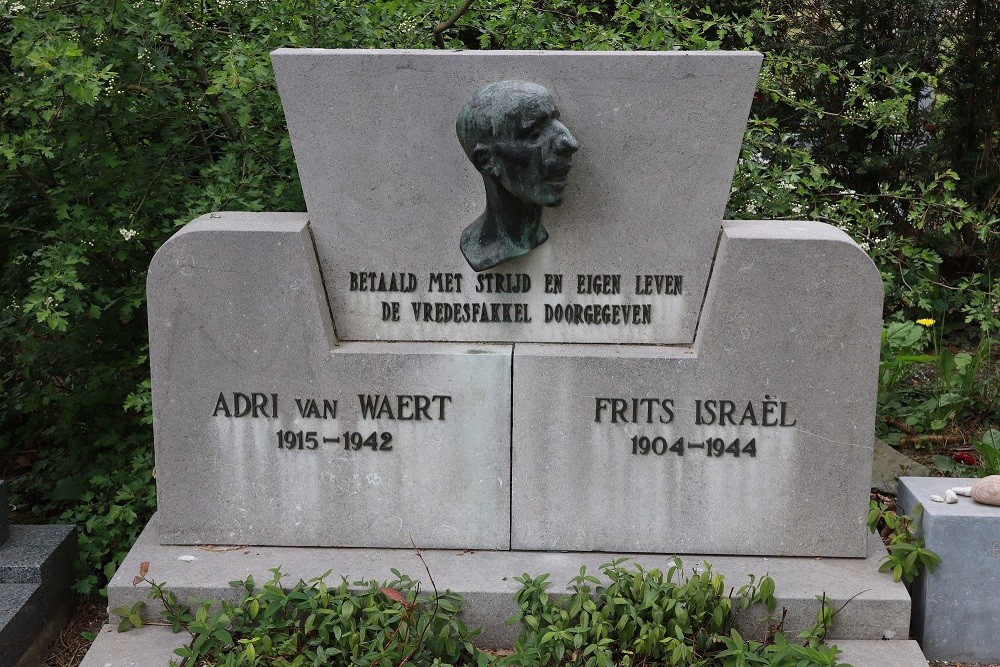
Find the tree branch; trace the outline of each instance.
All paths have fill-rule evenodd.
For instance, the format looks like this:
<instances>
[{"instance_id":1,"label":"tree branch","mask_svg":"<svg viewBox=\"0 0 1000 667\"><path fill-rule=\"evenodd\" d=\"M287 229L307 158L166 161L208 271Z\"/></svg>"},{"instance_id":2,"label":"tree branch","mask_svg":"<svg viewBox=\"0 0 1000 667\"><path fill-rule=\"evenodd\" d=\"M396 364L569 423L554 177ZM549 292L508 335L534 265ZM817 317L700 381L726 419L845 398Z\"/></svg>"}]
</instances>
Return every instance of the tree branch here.
<instances>
[{"instance_id":1,"label":"tree branch","mask_svg":"<svg viewBox=\"0 0 1000 667\"><path fill-rule=\"evenodd\" d=\"M17 172L30 184L32 188L50 207L55 207L52 200L44 185L36 179L21 165L17 165L16 168Z\"/></svg>"},{"instance_id":2,"label":"tree branch","mask_svg":"<svg viewBox=\"0 0 1000 667\"><path fill-rule=\"evenodd\" d=\"M445 46L442 34L444 31L453 26L456 21L467 11L473 2L473 0L465 0L461 7L445 21L438 23L433 29L433 33L436 45L443 50Z\"/></svg>"},{"instance_id":3,"label":"tree branch","mask_svg":"<svg viewBox=\"0 0 1000 667\"><path fill-rule=\"evenodd\" d=\"M240 136L239 130L227 112L224 111L217 95L206 93L206 97L216 111L227 132L234 141L239 140ZM211 85L208 76L207 71L201 64L195 67L199 82L207 88Z\"/></svg>"}]
</instances>

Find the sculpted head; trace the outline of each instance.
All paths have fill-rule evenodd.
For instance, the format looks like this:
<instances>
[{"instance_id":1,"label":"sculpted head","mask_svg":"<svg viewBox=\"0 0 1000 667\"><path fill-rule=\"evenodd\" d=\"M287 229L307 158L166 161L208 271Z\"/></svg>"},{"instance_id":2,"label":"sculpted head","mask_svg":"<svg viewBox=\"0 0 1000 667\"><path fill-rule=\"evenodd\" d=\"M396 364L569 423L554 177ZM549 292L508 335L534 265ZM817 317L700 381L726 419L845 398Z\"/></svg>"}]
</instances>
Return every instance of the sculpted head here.
<instances>
[{"instance_id":1,"label":"sculpted head","mask_svg":"<svg viewBox=\"0 0 1000 667\"><path fill-rule=\"evenodd\" d=\"M562 201L572 156L579 148L579 144L567 127L559 119L559 113L549 92L542 86L529 82L508 80L489 84L473 96L460 111L456 124L458 138L466 154L480 172L522 202L545 206L558 206Z\"/></svg>"}]
</instances>

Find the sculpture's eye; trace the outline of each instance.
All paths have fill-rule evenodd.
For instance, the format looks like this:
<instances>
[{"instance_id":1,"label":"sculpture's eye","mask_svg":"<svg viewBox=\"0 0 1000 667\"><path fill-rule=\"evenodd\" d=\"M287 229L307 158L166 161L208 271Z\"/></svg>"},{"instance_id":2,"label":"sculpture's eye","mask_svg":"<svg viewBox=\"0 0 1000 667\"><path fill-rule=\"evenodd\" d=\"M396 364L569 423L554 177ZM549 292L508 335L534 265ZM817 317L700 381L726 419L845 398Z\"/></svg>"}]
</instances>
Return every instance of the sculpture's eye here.
<instances>
[{"instance_id":1,"label":"sculpture's eye","mask_svg":"<svg viewBox=\"0 0 1000 667\"><path fill-rule=\"evenodd\" d=\"M529 139L533 141L537 141L541 136L543 131L541 125L536 124L532 129L530 134Z\"/></svg>"}]
</instances>

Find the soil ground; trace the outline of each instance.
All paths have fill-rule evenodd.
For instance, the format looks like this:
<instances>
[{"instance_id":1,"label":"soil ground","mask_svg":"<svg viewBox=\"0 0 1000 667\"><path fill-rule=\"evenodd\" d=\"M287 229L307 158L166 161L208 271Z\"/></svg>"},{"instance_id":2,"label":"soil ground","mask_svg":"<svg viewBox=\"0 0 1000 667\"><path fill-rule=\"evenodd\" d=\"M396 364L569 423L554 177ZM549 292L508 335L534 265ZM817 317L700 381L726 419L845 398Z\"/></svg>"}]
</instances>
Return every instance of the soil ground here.
<instances>
[{"instance_id":1,"label":"soil ground","mask_svg":"<svg viewBox=\"0 0 1000 667\"><path fill-rule=\"evenodd\" d=\"M89 637L98 632L107 620L107 600L98 595L94 595L80 598L70 619L45 653L41 667L77 667L82 661L92 642Z\"/></svg>"}]
</instances>

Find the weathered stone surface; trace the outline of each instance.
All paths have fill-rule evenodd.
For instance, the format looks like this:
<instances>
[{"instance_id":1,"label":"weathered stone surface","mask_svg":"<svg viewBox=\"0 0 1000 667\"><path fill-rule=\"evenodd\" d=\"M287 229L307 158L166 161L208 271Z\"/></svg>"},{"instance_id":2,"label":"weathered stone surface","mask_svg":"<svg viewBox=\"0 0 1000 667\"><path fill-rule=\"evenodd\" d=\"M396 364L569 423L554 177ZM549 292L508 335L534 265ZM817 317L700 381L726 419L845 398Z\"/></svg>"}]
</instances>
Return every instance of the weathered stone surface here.
<instances>
[{"instance_id":1,"label":"weathered stone surface","mask_svg":"<svg viewBox=\"0 0 1000 667\"><path fill-rule=\"evenodd\" d=\"M512 549L540 549L861 557L865 552L882 296L881 278L872 262L845 233L820 223L726 222L695 343L691 347L517 345L514 352L512 463ZM721 401L731 401L732 419L719 426ZM709 455L712 440L723 444L718 456ZM649 453L643 455L639 438L649 438Z\"/></svg>"},{"instance_id":2,"label":"weathered stone surface","mask_svg":"<svg viewBox=\"0 0 1000 667\"><path fill-rule=\"evenodd\" d=\"M1000 506L1000 475L992 475L984 478L972 485L971 492L971 497L978 503L995 506Z\"/></svg>"},{"instance_id":3,"label":"weathered stone surface","mask_svg":"<svg viewBox=\"0 0 1000 667\"><path fill-rule=\"evenodd\" d=\"M760 53L694 52L596 53L278 49L272 58L338 333L342 340L483 341L689 344L693 339L760 63ZM456 115L469 96L489 82L516 78L540 84L550 90L563 120L580 143L560 208L545 210L544 224L551 238L528 254L478 276L467 265L458 244L463 230L485 207L482 179L463 152L455 133ZM521 304L509 322L442 323L452 305L471 308L489 302ZM573 308L571 317L594 318L583 306L599 306L596 316L612 324L586 324L546 321L546 305ZM530 279L530 291L501 294L478 292L479 281L509 276L512 289L523 289L522 273ZM378 291L381 275L390 289L392 273L413 274L414 292ZM383 320L383 302L399 303L399 321ZM375 292L365 287L365 273L374 274ZM562 293L555 293L555 276L562 277Z\"/></svg>"},{"instance_id":4,"label":"weathered stone surface","mask_svg":"<svg viewBox=\"0 0 1000 667\"><path fill-rule=\"evenodd\" d=\"M878 438L875 438L874 443L871 487L884 492L896 495L898 487L898 477L903 476L926 476L930 474L930 469L908 457Z\"/></svg>"},{"instance_id":5,"label":"weathered stone surface","mask_svg":"<svg viewBox=\"0 0 1000 667\"><path fill-rule=\"evenodd\" d=\"M852 640L829 642L837 646L843 652L837 656L838 662L849 664L853 667L927 667L927 661L916 641L902 639L892 641L870 640Z\"/></svg>"},{"instance_id":6,"label":"weathered stone surface","mask_svg":"<svg viewBox=\"0 0 1000 667\"><path fill-rule=\"evenodd\" d=\"M913 608L911 633L920 643L928 659L981 663L1000 663L1000 635L996 630L996 619L1000 617L1000 597L994 594L1000 587L1000 509L974 502L971 498L960 496L955 504L929 502L930 495L942 495L951 487L972 485L976 479L903 477L900 481L899 508L909 514L917 504L922 505L921 531L927 547L941 556L941 562L933 572L921 574L912 586Z\"/></svg>"},{"instance_id":7,"label":"weathered stone surface","mask_svg":"<svg viewBox=\"0 0 1000 667\"><path fill-rule=\"evenodd\" d=\"M140 629L122 633L117 632L116 626L104 625L79 667L163 667L170 664L171 660L179 660L173 650L183 647L190 635L172 632L171 628L166 626L144 626Z\"/></svg>"},{"instance_id":8,"label":"weathered stone surface","mask_svg":"<svg viewBox=\"0 0 1000 667\"><path fill-rule=\"evenodd\" d=\"M337 343L305 215L219 213L192 221L158 251L147 275L160 538L166 543L260 544L409 547L466 548L509 548L509 480L510 346L412 343Z\"/></svg>"}]
</instances>

